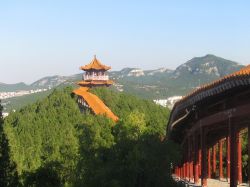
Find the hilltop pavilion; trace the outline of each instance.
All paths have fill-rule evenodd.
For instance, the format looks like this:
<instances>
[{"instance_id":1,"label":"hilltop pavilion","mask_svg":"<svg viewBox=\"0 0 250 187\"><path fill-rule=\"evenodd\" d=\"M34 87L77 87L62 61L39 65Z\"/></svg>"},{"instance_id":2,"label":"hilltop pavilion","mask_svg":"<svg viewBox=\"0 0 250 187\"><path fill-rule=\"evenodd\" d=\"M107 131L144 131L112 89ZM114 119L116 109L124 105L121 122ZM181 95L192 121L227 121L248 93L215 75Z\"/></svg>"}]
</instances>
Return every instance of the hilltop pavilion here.
<instances>
[{"instance_id":1,"label":"hilltop pavilion","mask_svg":"<svg viewBox=\"0 0 250 187\"><path fill-rule=\"evenodd\" d=\"M86 109L90 109L94 114L99 115L106 115L106 116L114 121L118 121L119 118L109 109L99 97L89 92L88 93L89 88L100 86L109 86L113 84L113 80L109 80L109 77L106 72L110 69L111 69L111 67L101 64L101 63L94 55L94 59L88 64L79 68L84 71L85 71L85 74L83 74L83 80L77 83L80 87L74 90L73 93L77 95L78 97L77 101L78 101L79 106L84 110Z\"/></svg>"},{"instance_id":2,"label":"hilltop pavilion","mask_svg":"<svg viewBox=\"0 0 250 187\"><path fill-rule=\"evenodd\" d=\"M113 81L108 79L110 78L109 77L106 72L112 67L104 65L96 58L96 55L95 55L93 60L88 64L80 67L81 70L85 71L85 74L83 74L83 80L78 83L78 85L86 87L105 86L109 86L113 84Z\"/></svg>"}]
</instances>

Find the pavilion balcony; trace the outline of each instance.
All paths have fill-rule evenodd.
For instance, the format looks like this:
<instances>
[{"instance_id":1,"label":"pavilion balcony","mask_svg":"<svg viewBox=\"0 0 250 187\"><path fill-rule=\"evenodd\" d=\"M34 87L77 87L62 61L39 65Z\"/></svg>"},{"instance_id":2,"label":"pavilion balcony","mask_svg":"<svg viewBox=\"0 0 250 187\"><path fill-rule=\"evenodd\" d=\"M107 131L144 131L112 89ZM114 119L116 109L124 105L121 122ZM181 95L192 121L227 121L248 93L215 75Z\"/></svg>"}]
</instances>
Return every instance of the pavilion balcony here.
<instances>
[{"instance_id":1,"label":"pavilion balcony","mask_svg":"<svg viewBox=\"0 0 250 187\"><path fill-rule=\"evenodd\" d=\"M100 75L102 76L94 75L83 75L83 80L109 80L109 76L107 75Z\"/></svg>"}]
</instances>

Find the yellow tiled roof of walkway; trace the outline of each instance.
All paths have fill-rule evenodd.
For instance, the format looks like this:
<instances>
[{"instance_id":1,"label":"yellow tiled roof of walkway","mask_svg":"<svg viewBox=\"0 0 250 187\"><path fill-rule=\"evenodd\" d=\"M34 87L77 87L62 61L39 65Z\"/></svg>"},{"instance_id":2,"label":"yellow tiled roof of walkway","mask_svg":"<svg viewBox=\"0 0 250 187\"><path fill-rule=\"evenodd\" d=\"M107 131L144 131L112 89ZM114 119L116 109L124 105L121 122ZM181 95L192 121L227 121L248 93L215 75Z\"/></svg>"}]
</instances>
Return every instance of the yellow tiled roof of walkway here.
<instances>
[{"instance_id":1,"label":"yellow tiled roof of walkway","mask_svg":"<svg viewBox=\"0 0 250 187\"><path fill-rule=\"evenodd\" d=\"M119 118L106 106L100 98L93 94L89 92L88 91L89 88L87 87L81 87L79 88L74 90L73 93L82 97L87 103L92 110L96 115L100 114L105 115L110 118L114 121L118 121Z\"/></svg>"}]
</instances>

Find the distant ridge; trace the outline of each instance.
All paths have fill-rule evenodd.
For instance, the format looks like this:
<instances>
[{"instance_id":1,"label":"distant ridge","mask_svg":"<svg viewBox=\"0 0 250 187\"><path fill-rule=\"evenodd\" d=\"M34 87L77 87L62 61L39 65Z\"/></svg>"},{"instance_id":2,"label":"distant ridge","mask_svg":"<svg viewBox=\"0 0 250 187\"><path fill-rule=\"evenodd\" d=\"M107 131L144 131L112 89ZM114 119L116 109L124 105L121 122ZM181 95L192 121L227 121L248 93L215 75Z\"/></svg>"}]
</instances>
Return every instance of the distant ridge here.
<instances>
[{"instance_id":1,"label":"distant ridge","mask_svg":"<svg viewBox=\"0 0 250 187\"><path fill-rule=\"evenodd\" d=\"M150 70L144 70L140 68L125 68L119 71L113 71L109 72L109 76L115 81L114 89L131 93L145 98L156 99L177 95L185 95L186 93L202 84L209 82L231 73L245 67L236 62L225 59L211 54L200 57L195 57L180 65L174 71L166 67ZM68 85L74 85L75 82L81 79L82 74L76 74L71 76L50 76L42 78L30 85L26 85L25 83L9 84L0 83L0 92L43 88L51 88Z\"/></svg>"}]
</instances>

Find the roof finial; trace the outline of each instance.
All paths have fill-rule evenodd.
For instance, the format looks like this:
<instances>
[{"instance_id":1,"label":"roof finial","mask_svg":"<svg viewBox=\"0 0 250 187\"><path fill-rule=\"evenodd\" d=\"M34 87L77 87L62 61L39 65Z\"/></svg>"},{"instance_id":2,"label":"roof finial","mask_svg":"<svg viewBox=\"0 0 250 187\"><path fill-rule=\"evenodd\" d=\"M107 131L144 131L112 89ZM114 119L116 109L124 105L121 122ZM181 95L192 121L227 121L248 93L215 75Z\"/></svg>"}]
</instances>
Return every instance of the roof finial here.
<instances>
[{"instance_id":1,"label":"roof finial","mask_svg":"<svg viewBox=\"0 0 250 187\"><path fill-rule=\"evenodd\" d=\"M94 59L96 59L96 55L94 55Z\"/></svg>"}]
</instances>

